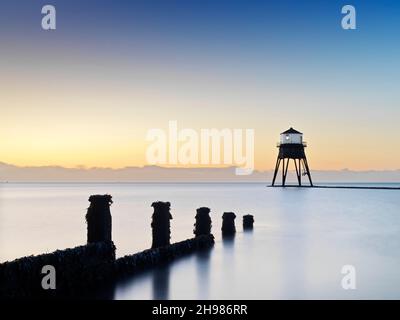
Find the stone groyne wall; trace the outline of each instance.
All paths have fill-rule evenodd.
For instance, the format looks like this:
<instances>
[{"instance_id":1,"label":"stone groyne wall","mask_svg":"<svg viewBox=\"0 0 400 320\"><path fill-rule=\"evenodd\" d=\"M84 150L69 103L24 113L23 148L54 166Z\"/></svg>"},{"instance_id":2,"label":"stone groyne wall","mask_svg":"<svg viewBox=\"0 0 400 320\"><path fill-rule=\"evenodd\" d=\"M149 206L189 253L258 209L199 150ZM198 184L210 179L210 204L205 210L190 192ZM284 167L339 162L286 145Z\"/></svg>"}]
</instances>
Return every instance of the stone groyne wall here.
<instances>
[{"instance_id":1,"label":"stone groyne wall","mask_svg":"<svg viewBox=\"0 0 400 320\"><path fill-rule=\"evenodd\" d=\"M0 297L5 298L49 298L59 296L73 296L81 292L97 285L115 273L115 252L116 248L112 242L100 242L63 250L58 250L52 253L25 257L13 261L0 264ZM47 273L42 273L46 270L45 266L50 266L54 268L56 277L55 282L56 286L54 290L43 290L43 282Z\"/></svg>"},{"instance_id":2,"label":"stone groyne wall","mask_svg":"<svg viewBox=\"0 0 400 320\"><path fill-rule=\"evenodd\" d=\"M209 207L202 207L196 210L194 229L194 238L170 244L170 222L172 218L169 202L153 202L154 211L151 224L153 240L151 249L116 259L116 248L112 240L112 220L110 207L113 202L111 195L94 195L89 198L90 205L86 213L87 231L87 244L77 247L34 256L28 256L13 261L0 264L0 299L29 299L74 298L85 297L85 292L92 292L106 283L127 275L132 275L139 272L173 260L179 257L210 248L214 245L214 237L211 232L212 224ZM223 222L222 233L232 235L236 232L234 220L236 216L232 211L223 214ZM245 227L252 227L254 220L250 215L244 217Z\"/></svg>"},{"instance_id":3,"label":"stone groyne wall","mask_svg":"<svg viewBox=\"0 0 400 320\"><path fill-rule=\"evenodd\" d=\"M197 237L162 247L147 250L117 259L115 257L115 245L111 242L99 242L64 250L58 250L52 253L26 257L0 264L0 298L38 298L77 297L98 287L104 282L117 279L122 276L131 275L154 267L163 263L170 262L179 257L193 253L197 251L211 248L214 244L214 238L211 234ZM45 266L52 266L56 272L56 287L52 290L43 290L43 283L45 275L42 271Z\"/></svg>"},{"instance_id":4,"label":"stone groyne wall","mask_svg":"<svg viewBox=\"0 0 400 320\"><path fill-rule=\"evenodd\" d=\"M131 255L125 256L116 260L116 273L120 276L134 274L143 270L153 267L162 263L171 261L177 258L197 251L211 248L214 244L214 237L211 235L204 235L155 249L150 249Z\"/></svg>"}]
</instances>

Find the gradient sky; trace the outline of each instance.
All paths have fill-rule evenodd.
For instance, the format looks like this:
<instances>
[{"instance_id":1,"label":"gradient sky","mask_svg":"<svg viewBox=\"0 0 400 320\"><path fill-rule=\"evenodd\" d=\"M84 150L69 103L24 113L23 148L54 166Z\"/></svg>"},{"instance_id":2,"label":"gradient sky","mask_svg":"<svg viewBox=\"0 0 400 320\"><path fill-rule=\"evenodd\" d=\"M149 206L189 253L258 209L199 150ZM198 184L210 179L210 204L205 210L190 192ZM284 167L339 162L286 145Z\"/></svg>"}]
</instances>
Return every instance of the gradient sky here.
<instances>
[{"instance_id":1,"label":"gradient sky","mask_svg":"<svg viewBox=\"0 0 400 320\"><path fill-rule=\"evenodd\" d=\"M277 151L275 146L281 132L291 126L303 132L309 145L307 152L311 169L400 169L400 136L399 131L400 107L400 1L386 1L316 1L183 0L135 1L129 0L69 1L2 0L0 4L0 161L18 165L106 166L117 167L145 165L146 133L149 128L167 128L168 120L178 120L179 128L255 128L256 168L269 169L273 167ZM41 30L41 6L52 3L57 8L57 31ZM357 8L357 30L347 31L341 29L341 7L350 3Z\"/></svg>"}]
</instances>

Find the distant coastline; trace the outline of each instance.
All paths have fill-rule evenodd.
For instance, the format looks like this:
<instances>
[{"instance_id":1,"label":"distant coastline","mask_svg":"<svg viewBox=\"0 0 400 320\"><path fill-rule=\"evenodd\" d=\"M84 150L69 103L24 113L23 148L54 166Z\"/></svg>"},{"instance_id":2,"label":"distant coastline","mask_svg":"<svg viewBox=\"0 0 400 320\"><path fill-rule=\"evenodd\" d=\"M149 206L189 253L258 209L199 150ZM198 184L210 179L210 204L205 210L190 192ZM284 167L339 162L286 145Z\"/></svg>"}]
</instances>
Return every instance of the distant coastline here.
<instances>
[{"instance_id":1,"label":"distant coastline","mask_svg":"<svg viewBox=\"0 0 400 320\"><path fill-rule=\"evenodd\" d=\"M168 168L155 166L135 167L128 167L119 169L105 168L66 168L58 166L28 167L22 167L0 162L0 183L27 182L49 182L112 183L247 183L270 183L273 172L272 170L261 171L255 170L252 175L244 176L239 176L235 175L235 167L223 168ZM396 170L383 170L355 171L347 169L326 171L322 170L312 170L313 178L316 182L324 183L400 183L400 169ZM295 175L291 174L289 178L289 182L295 180Z\"/></svg>"}]
</instances>

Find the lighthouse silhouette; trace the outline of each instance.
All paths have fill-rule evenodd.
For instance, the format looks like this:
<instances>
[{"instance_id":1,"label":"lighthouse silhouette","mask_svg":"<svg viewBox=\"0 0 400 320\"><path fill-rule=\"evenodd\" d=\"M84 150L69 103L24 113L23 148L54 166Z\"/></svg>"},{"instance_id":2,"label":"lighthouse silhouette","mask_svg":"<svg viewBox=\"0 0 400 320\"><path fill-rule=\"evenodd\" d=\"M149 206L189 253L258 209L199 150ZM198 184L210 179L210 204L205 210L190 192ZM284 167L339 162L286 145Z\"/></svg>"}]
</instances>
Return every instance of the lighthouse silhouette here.
<instances>
[{"instance_id":1,"label":"lighthouse silhouette","mask_svg":"<svg viewBox=\"0 0 400 320\"><path fill-rule=\"evenodd\" d=\"M294 161L298 183L298 186L302 186L302 175L307 175L309 180L310 186L314 186L313 185L310 172L307 160L305 153L305 147L308 145L303 140L303 134L296 130L291 127L291 128L285 131L280 134L280 141L277 145L279 151L276 163L272 184L272 186L275 186L276 178L282 163L282 186L286 186L286 181L290 159Z\"/></svg>"}]
</instances>

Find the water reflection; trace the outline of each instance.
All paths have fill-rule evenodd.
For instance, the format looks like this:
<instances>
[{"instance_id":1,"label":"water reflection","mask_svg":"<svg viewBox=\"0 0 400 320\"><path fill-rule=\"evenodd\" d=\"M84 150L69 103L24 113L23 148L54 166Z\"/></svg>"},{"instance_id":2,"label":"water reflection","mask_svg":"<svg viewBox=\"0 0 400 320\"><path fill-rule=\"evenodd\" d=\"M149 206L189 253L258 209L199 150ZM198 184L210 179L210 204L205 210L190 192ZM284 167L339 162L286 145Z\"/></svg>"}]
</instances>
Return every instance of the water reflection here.
<instances>
[{"instance_id":1,"label":"water reflection","mask_svg":"<svg viewBox=\"0 0 400 320\"><path fill-rule=\"evenodd\" d=\"M282 193L282 197L292 204L288 207L283 207L279 209L280 213L279 216L281 224L285 229L285 233L281 240L281 254L282 282L283 297L292 298L307 298L307 290L306 286L307 278L307 248L308 250L307 232L309 223L307 214L302 214L300 219L296 219L294 224L297 213L309 212L309 201L313 199L307 198L308 190L295 189L286 191L286 193Z\"/></svg>"},{"instance_id":2,"label":"water reflection","mask_svg":"<svg viewBox=\"0 0 400 320\"><path fill-rule=\"evenodd\" d=\"M196 271L198 287L198 295L199 299L207 299L209 296L210 269L210 260L212 249L206 249L208 250L203 250L197 253L195 257L196 263Z\"/></svg>"},{"instance_id":3,"label":"water reflection","mask_svg":"<svg viewBox=\"0 0 400 320\"><path fill-rule=\"evenodd\" d=\"M169 298L169 293L170 271L170 264L165 264L163 265L155 268L153 272L152 279L152 286L153 300L168 300Z\"/></svg>"},{"instance_id":4,"label":"water reflection","mask_svg":"<svg viewBox=\"0 0 400 320\"><path fill-rule=\"evenodd\" d=\"M223 271L221 275L222 285L227 288L228 291L234 290L234 282L236 266L235 263L235 251L234 247L235 243L235 235L224 235L222 238L223 247L222 254L222 269Z\"/></svg>"},{"instance_id":5,"label":"water reflection","mask_svg":"<svg viewBox=\"0 0 400 320\"><path fill-rule=\"evenodd\" d=\"M224 248L229 248L233 247L235 240L235 235L227 234L222 234L222 239Z\"/></svg>"}]
</instances>

